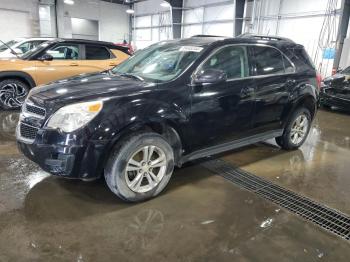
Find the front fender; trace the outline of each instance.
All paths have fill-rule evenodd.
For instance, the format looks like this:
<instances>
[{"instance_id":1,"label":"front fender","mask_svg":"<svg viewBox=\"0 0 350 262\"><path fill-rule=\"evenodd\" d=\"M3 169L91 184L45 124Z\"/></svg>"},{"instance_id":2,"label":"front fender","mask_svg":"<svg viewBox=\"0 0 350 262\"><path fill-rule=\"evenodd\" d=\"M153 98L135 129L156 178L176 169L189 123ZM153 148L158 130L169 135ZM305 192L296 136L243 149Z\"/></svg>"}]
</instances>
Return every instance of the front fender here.
<instances>
[{"instance_id":1,"label":"front fender","mask_svg":"<svg viewBox=\"0 0 350 262\"><path fill-rule=\"evenodd\" d=\"M148 101L140 99L136 99L130 102L105 105L109 108L93 122L92 126L96 126L93 131L90 140L105 142L104 148L98 164L99 169L102 169L109 156L117 142L123 137L148 127L156 125L162 127L166 125L174 128L180 137L180 143L182 143L182 134L184 127L188 121L187 115L182 109L175 105L154 101Z\"/></svg>"},{"instance_id":2,"label":"front fender","mask_svg":"<svg viewBox=\"0 0 350 262\"><path fill-rule=\"evenodd\" d=\"M161 124L166 123L175 128L177 132L182 133L183 126L186 126L188 122L188 115L185 110L174 104L170 104L162 101L142 99L136 99L128 102L112 103L106 105L107 109L100 118L100 123L93 135L92 139L107 140L114 142L127 130L131 131L140 129L143 126L153 123L157 123Z\"/></svg>"}]
</instances>

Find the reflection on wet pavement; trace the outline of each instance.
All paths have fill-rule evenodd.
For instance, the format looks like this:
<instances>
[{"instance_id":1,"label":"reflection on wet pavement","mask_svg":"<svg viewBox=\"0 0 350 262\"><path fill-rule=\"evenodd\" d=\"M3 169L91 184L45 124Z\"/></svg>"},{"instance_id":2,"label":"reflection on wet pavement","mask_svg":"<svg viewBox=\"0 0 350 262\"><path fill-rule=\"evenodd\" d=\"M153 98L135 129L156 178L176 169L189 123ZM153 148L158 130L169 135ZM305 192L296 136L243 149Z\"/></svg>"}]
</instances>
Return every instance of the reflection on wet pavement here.
<instances>
[{"instance_id":1,"label":"reflection on wet pavement","mask_svg":"<svg viewBox=\"0 0 350 262\"><path fill-rule=\"evenodd\" d=\"M177 170L167 190L156 199L142 203L132 205L121 202L109 191L102 180L88 183L79 181L65 180L50 176L41 170L34 164L23 158L17 151L12 131L7 128L3 129L0 121L0 261L135 261L143 259L153 261L347 261L350 254L348 243L334 236L329 234L249 192L240 189L197 165L193 165ZM322 111L318 115L312 134L301 150L286 152L271 144L262 143L224 155L223 158L240 167L253 173L270 179L277 183L350 214L349 191L350 178L348 178L350 146L347 138L350 128L350 116ZM11 122L12 117L0 117Z\"/></svg>"},{"instance_id":2,"label":"reflection on wet pavement","mask_svg":"<svg viewBox=\"0 0 350 262\"><path fill-rule=\"evenodd\" d=\"M314 123L314 125L306 142L299 150L288 152L281 150L271 142L250 147L243 151L237 151L234 153L224 156L224 159L244 169L257 175L265 177L283 186L321 202L329 206L350 214L350 191L348 190L350 183L350 175L349 177L350 163L348 160L350 156L350 115L327 111L320 111Z\"/></svg>"}]
</instances>

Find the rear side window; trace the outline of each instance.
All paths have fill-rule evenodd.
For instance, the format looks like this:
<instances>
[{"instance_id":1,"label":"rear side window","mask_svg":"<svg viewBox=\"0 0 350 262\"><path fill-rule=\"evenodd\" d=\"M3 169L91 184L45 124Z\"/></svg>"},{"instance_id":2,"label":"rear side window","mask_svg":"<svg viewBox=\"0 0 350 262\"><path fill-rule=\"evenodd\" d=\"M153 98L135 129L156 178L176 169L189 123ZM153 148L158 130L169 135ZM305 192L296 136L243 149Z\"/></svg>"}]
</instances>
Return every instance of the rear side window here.
<instances>
[{"instance_id":1,"label":"rear side window","mask_svg":"<svg viewBox=\"0 0 350 262\"><path fill-rule=\"evenodd\" d=\"M86 49L85 47L86 53L86 60L103 60L110 59L111 57L111 55L109 51L104 47L100 46L86 45Z\"/></svg>"},{"instance_id":2,"label":"rear side window","mask_svg":"<svg viewBox=\"0 0 350 262\"><path fill-rule=\"evenodd\" d=\"M224 71L227 75L227 79L232 79L243 78L249 76L249 70L248 65L247 52L246 47L242 46L228 46L218 50L212 55L202 66L201 70L210 69L216 69Z\"/></svg>"},{"instance_id":3,"label":"rear side window","mask_svg":"<svg viewBox=\"0 0 350 262\"><path fill-rule=\"evenodd\" d=\"M254 47L255 58L256 62L256 71L257 75L265 75L274 74L285 73L284 60L283 56L280 51L270 47L264 47L256 46L258 47Z\"/></svg>"}]
</instances>

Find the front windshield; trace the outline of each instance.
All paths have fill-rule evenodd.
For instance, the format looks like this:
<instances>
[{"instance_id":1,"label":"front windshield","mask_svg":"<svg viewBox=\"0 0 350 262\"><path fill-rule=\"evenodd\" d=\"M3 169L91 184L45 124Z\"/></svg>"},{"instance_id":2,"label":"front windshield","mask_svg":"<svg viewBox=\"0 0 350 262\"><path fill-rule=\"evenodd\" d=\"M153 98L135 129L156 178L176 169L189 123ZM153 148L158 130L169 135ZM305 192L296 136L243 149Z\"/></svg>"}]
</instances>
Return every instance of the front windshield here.
<instances>
[{"instance_id":1,"label":"front windshield","mask_svg":"<svg viewBox=\"0 0 350 262\"><path fill-rule=\"evenodd\" d=\"M177 44L161 42L139 51L133 56L113 69L112 72L114 73L135 75L142 78L147 81L158 82L164 82L171 81L182 73L199 55L203 49L202 47L194 46L182 46Z\"/></svg>"},{"instance_id":2,"label":"front windshield","mask_svg":"<svg viewBox=\"0 0 350 262\"><path fill-rule=\"evenodd\" d=\"M17 43L19 42L15 40L12 40L5 43L6 44L1 44L0 47L0 52L2 52L8 49L8 45L10 47L16 44Z\"/></svg>"},{"instance_id":3,"label":"front windshield","mask_svg":"<svg viewBox=\"0 0 350 262\"><path fill-rule=\"evenodd\" d=\"M23 55L21 57L22 59L26 59L31 57L32 55L41 51L45 49L48 45L52 43L52 42L48 41L50 42L45 42L28 51Z\"/></svg>"}]
</instances>

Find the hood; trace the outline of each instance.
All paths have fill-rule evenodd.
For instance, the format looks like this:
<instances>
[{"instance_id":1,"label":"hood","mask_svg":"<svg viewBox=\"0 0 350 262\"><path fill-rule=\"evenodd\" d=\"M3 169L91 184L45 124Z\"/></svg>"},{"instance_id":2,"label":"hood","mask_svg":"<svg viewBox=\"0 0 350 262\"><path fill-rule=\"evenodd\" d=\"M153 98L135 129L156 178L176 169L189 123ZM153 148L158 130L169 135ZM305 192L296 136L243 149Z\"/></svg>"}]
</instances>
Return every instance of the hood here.
<instances>
[{"instance_id":1,"label":"hood","mask_svg":"<svg viewBox=\"0 0 350 262\"><path fill-rule=\"evenodd\" d=\"M335 74L324 79L323 81L325 85L342 85L344 81L346 81L348 80L346 75L340 73L336 73L338 74Z\"/></svg>"},{"instance_id":2,"label":"hood","mask_svg":"<svg viewBox=\"0 0 350 262\"><path fill-rule=\"evenodd\" d=\"M29 61L24 60L14 57L13 58L11 57L3 58L5 57L0 57L0 71L7 71L16 70L20 70L29 65L28 63Z\"/></svg>"},{"instance_id":3,"label":"hood","mask_svg":"<svg viewBox=\"0 0 350 262\"><path fill-rule=\"evenodd\" d=\"M156 85L152 83L147 83L127 77L112 74L108 72L103 72L101 73L85 74L51 83L50 84L33 88L29 96L34 100L45 102L59 102L68 103L68 101L76 101L94 99L115 96L121 96L133 94L137 94L138 92L154 86Z\"/></svg>"},{"instance_id":4,"label":"hood","mask_svg":"<svg viewBox=\"0 0 350 262\"><path fill-rule=\"evenodd\" d=\"M341 73L337 73L333 75L328 77L324 78L324 81L330 81L338 79L345 77L345 75Z\"/></svg>"}]
</instances>

